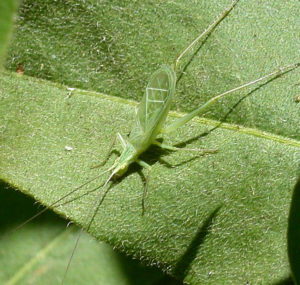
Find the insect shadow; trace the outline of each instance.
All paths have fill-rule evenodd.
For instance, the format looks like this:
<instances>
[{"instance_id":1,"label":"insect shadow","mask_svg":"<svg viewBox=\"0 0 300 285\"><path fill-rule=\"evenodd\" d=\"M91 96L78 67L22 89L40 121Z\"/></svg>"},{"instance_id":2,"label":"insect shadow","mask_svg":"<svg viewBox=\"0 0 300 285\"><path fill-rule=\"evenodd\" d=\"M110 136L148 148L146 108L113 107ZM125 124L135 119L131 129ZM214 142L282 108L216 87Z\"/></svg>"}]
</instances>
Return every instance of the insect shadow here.
<instances>
[{"instance_id":1,"label":"insect shadow","mask_svg":"<svg viewBox=\"0 0 300 285\"><path fill-rule=\"evenodd\" d=\"M187 159L175 164L171 164L162 158L169 154L175 152L174 150L163 149L155 145L151 145L148 150L144 152L140 157L151 166L157 162L166 167L170 169L184 165L199 158L200 157L206 155L205 153L201 153L197 154L197 153L191 158ZM108 191L103 192L103 197L101 198L102 204L105 197L113 188L119 184L129 176L137 172L142 181L144 188L147 182L147 178L143 172L143 167L136 163L132 163L129 167L126 173L122 176L116 179L112 180L107 190ZM55 206L56 207L63 206L81 199L86 196L88 196L102 188L105 183L102 183L94 188L76 196L77 197L72 197L67 200L60 203ZM113 154L119 156L120 154L119 150L113 149L109 155L110 158ZM186 146L193 142L193 139L187 140L181 143ZM158 140L163 144L163 137ZM144 209L142 208L141 213L144 214ZM142 207L143 207L145 201L142 201Z\"/></svg>"},{"instance_id":2,"label":"insect shadow","mask_svg":"<svg viewBox=\"0 0 300 285\"><path fill-rule=\"evenodd\" d=\"M211 36L212 32L210 32L203 40L203 41L200 45L190 57L188 61L186 62L182 68L182 69L177 79L176 85L178 85L179 81L181 80L183 76L186 72L189 66L192 62L197 54L198 54L201 49L205 44L209 37Z\"/></svg>"}]
</instances>

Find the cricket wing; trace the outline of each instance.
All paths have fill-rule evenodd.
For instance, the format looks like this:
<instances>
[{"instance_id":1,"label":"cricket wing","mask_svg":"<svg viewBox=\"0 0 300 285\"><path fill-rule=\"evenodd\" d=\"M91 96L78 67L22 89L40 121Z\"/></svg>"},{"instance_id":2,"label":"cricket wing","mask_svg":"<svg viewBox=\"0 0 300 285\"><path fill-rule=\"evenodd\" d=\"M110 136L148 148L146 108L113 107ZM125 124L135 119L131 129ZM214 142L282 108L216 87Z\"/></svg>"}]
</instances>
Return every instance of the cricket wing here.
<instances>
[{"instance_id":1,"label":"cricket wing","mask_svg":"<svg viewBox=\"0 0 300 285\"><path fill-rule=\"evenodd\" d=\"M138 108L137 115L138 124L142 132L145 133L157 131L158 133L167 116L169 110L173 95L175 92L176 76L173 68L168 66L164 65L152 75L148 84L146 88L146 91Z\"/></svg>"}]
</instances>

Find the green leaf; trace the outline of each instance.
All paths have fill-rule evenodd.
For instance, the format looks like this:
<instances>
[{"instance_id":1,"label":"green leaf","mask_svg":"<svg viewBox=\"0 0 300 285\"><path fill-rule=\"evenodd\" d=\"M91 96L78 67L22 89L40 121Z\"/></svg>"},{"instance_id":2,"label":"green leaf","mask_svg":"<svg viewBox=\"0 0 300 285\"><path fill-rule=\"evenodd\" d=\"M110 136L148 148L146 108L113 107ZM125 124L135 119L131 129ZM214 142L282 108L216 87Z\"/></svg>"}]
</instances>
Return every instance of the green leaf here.
<instances>
[{"instance_id":1,"label":"green leaf","mask_svg":"<svg viewBox=\"0 0 300 285\"><path fill-rule=\"evenodd\" d=\"M18 27L9 53L7 67L15 72L17 64L22 64L26 74L51 80L71 86L140 101L150 75L163 64L172 64L181 51L221 13L233 0L195 1L142 1L120 0L102 1L91 0L87 1L70 0L62 1L24 0L19 13ZM256 1L240 1L230 14L216 29L201 48L185 71L185 75L179 82L173 108L187 113L213 96L264 75L281 66L300 62L298 38L300 6L298 0L286 1L277 0L272 2L255 0ZM295 108L293 100L287 100L299 94L299 76L295 73L283 79L274 87L267 85L257 91L255 95L247 99L245 104L227 117L227 121L298 139L300 138L297 119L299 108ZM206 114L208 118L220 120L237 101L231 97L225 100ZM279 127L276 122L279 116L282 123ZM290 108L289 113L283 106ZM277 95L275 101L274 91Z\"/></svg>"},{"instance_id":2,"label":"green leaf","mask_svg":"<svg viewBox=\"0 0 300 285\"><path fill-rule=\"evenodd\" d=\"M165 139L175 144L186 140L191 148L217 148L219 153L203 156L187 152L163 153L154 148L143 157L153 168L146 205L146 214L141 216L141 201L143 189L143 181L139 174L139 169L133 166L125 177L115 184L107 195L92 224L90 233L99 239L107 242L122 252L156 266L191 284L216 284L248 281L255 284L261 282L271 283L288 275L285 234L287 226L286 219L293 186L296 180L300 145L298 141L251 129L224 124L200 140L197 136L214 127L214 122L206 120L195 120ZM69 97L69 90L59 85L19 75L3 73L0 80L2 103L1 107L2 137L1 166L0 170L2 179L45 204L49 205L72 189L99 173L102 169L89 169L103 158L110 142L117 131L127 134L135 115L134 106L119 99L91 92L76 90ZM84 227L89 221L89 214L99 190L93 191L105 178L98 180L70 198L71 202L53 209ZM71 147L71 151L66 150L66 146ZM112 164L113 156L108 164Z\"/></svg>"},{"instance_id":3,"label":"green leaf","mask_svg":"<svg viewBox=\"0 0 300 285\"><path fill-rule=\"evenodd\" d=\"M2 0L0 3L0 65L2 65L3 58L5 54L8 40L9 40L13 24L13 19L14 13L16 9L18 1L16 0Z\"/></svg>"},{"instance_id":4,"label":"green leaf","mask_svg":"<svg viewBox=\"0 0 300 285\"><path fill-rule=\"evenodd\" d=\"M0 283L8 285L17 284L59 284L63 275L76 239L79 233L78 229L73 226L66 229L66 222L52 212L47 212L45 215L41 216L29 225L12 234L7 238L1 240L0 259L0 265L2 269L0 273ZM163 277L163 274L156 269L151 269L143 267L134 261L113 251L107 244L98 242L87 234L82 233L80 243L76 251L72 264L66 277L65 284L82 284L83 280L89 280L89 284L152 284ZM0 214L1 224L1 231L12 229L23 221L25 217L30 217L39 211L40 209L33 205L33 200L9 188L4 184L0 183L1 210Z\"/></svg>"},{"instance_id":5,"label":"green leaf","mask_svg":"<svg viewBox=\"0 0 300 285\"><path fill-rule=\"evenodd\" d=\"M300 284L300 275L299 271L300 265L300 231L299 227L300 221L300 180L299 180L295 187L292 200L289 217L288 238L288 249L289 257L291 268L293 274L294 280L296 284Z\"/></svg>"},{"instance_id":6,"label":"green leaf","mask_svg":"<svg viewBox=\"0 0 300 285\"><path fill-rule=\"evenodd\" d=\"M256 89L246 90L221 102L207 113L206 118L198 119L165 138L168 143L187 142L189 148L217 148L219 153L203 156L187 152L165 153L153 147L143 158L153 166L146 205L145 217L141 215L141 199L144 185L140 175L140 169L133 165L125 177L113 186L98 212L90 230L91 234L130 256L155 266L190 284L276 284L290 277L286 246L287 216L292 190L297 178L300 152L299 131L300 114L299 105L294 99L299 92L299 68ZM135 117L134 103L100 93L115 95L140 101L149 77L162 63L172 63L181 50L207 26L231 1L83 1L41 1L25 0L22 5L14 40L10 48L6 66L13 71L21 63L27 75L44 78L48 81L2 72L0 82L0 127L1 133L0 178L47 206L102 170L89 168L102 160L115 132L128 133ZM286 3L276 0L271 3L258 1L241 1L203 45L179 82L173 109L188 111L203 103L214 95L273 71L276 67L298 62L300 52L294 37L298 27L299 3L295 0ZM75 195L78 199L58 207L54 210L85 228L89 221L89 212L99 191L91 191L105 180L105 176ZM226 118L228 123L218 124L232 107L233 109ZM84 89L71 91L61 84ZM183 114L173 113L169 121ZM237 104L239 99L251 92L249 96ZM116 157L115 152L108 164Z\"/></svg>"}]
</instances>

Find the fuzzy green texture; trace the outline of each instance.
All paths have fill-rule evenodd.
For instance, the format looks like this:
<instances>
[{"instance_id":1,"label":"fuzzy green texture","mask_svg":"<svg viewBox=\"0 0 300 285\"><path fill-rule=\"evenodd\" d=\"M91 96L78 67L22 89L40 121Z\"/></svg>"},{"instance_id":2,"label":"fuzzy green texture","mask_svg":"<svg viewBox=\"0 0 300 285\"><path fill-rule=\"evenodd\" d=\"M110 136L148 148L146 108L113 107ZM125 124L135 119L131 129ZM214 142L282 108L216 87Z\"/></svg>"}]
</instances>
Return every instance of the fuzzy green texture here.
<instances>
[{"instance_id":1,"label":"fuzzy green texture","mask_svg":"<svg viewBox=\"0 0 300 285\"><path fill-rule=\"evenodd\" d=\"M142 158L153 166L146 205L146 215L141 217L141 201L143 186L139 168L133 165L125 177L111 189L98 212L90 230L91 234L130 256L155 266L183 281L192 284L274 284L289 279L289 268L286 247L287 216L293 188L299 173L300 149L300 108L295 99L299 92L299 68L256 89L254 87L232 95L210 109L203 118L197 119L164 138L171 144L189 140L188 148L217 148L219 153L202 156L188 152L166 153L153 148ZM6 63L8 69L15 71L19 63L29 77L8 73L0 73L0 178L46 205L51 203L104 169L89 169L100 162L116 132L126 135L135 119L134 108L141 98L150 75L163 63L171 64L183 49L230 4L232 0L212 1L99 1L93 0L43 1L23 0L14 36ZM173 109L187 112L202 104L215 95L273 71L277 67L299 62L298 19L300 12L299 1L256 1L241 1L208 39L193 59L177 87ZM82 195L105 181L103 177L77 194L78 199L53 210L86 228L89 219L88 214L97 194ZM255 91L235 107L239 99L251 91ZM206 136L193 138L215 127L219 126ZM226 118L226 123L218 124L232 107L232 111ZM183 115L173 112L169 121ZM64 85L81 88L71 92ZM108 164L117 156L114 152ZM135 99L130 102L120 98Z\"/></svg>"},{"instance_id":2,"label":"fuzzy green texture","mask_svg":"<svg viewBox=\"0 0 300 285\"><path fill-rule=\"evenodd\" d=\"M141 216L141 199L144 186L137 167L133 165L126 176L113 186L97 214L90 230L91 234L133 257L160 268L191 284L232 284L250 282L254 284L269 284L288 276L289 272L286 245L287 216L292 190L297 178L300 149L300 142L283 137L278 141L276 136L256 130L251 133L242 127L230 129L228 125L216 129L204 138L190 141L188 147L217 148L219 153L202 156L188 152L164 153L155 148L145 154L144 160L153 165L145 216ZM86 91L74 90L70 96L66 87L40 80L14 74L2 73L0 82L1 90L1 163L0 167L1 179L48 205L103 169L89 169L103 158L110 142L117 131L127 134L135 117L134 105L112 97ZM72 197L78 199L55 208L55 211L85 227L88 222L88 214L98 192L83 195L105 180L105 176ZM214 127L208 120L203 124L195 120L166 138L166 142L177 143L191 139ZM65 146L72 147L71 151L66 150ZM112 164L113 155L107 165Z\"/></svg>"},{"instance_id":3,"label":"fuzzy green texture","mask_svg":"<svg viewBox=\"0 0 300 285\"><path fill-rule=\"evenodd\" d=\"M3 62L3 59L6 51L8 40L9 42L10 35L12 30L13 22L13 18L17 5L18 1L16 0L1 0L0 3L0 69Z\"/></svg>"},{"instance_id":4,"label":"fuzzy green texture","mask_svg":"<svg viewBox=\"0 0 300 285\"><path fill-rule=\"evenodd\" d=\"M124 1L70 0L65 1L24 0L19 12L19 18L14 40L10 50L6 66L13 71L19 63L23 65L26 74L55 81L71 86L140 101L147 81L152 73L162 64L172 64L181 51L221 13L225 8L231 4L231 0L199 1L167 1L157 0L136 1L128 0ZM256 0L254 1L241 1L204 44L187 69L186 74L179 83L173 109L187 112L202 104L215 95L266 74L281 66L299 62L299 22L300 6L298 0L286 1L277 0L273 2ZM266 86L257 92L238 113L233 113L227 118L228 122L235 123L298 139L300 138L299 125L295 118L295 109L287 113L284 107L288 96L293 97L299 93L299 77L285 78L277 87ZM224 116L236 101L232 98L225 100L205 115L218 120ZM280 129L276 123L278 115L284 124ZM263 110L268 110L268 117L264 114Z\"/></svg>"}]
</instances>

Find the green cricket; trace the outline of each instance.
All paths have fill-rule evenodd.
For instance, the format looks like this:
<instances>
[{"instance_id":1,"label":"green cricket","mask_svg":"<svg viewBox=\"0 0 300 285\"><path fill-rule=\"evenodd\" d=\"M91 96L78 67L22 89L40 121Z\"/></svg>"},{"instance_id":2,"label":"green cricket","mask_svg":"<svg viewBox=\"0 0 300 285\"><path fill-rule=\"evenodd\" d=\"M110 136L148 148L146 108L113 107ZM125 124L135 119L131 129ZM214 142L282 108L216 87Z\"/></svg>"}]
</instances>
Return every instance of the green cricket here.
<instances>
[{"instance_id":1,"label":"green cricket","mask_svg":"<svg viewBox=\"0 0 300 285\"><path fill-rule=\"evenodd\" d=\"M103 166L107 159L117 138L120 140L123 150L121 154L110 168L104 172L111 171L111 173L104 185L105 187L112 178L119 178L125 174L130 164L135 163L148 170L142 203L144 213L144 199L147 191L151 170L151 166L139 158L141 154L147 150L153 144L158 146L163 149L175 151L179 150L198 151L202 151L203 153L216 152L216 150L200 150L183 148L183 149L161 143L157 139L158 136L163 134L172 132L181 127L196 116L203 113L221 98L241 89L266 79L273 76L277 76L285 72L298 66L298 64L289 65L278 69L262 77L215 96L204 104L188 114L169 125L165 126L165 122L167 117L176 88L177 81L176 76L180 61L199 41L211 33L221 21L225 18L238 2L240 0L235 0L211 25L195 39L191 43L177 58L175 62L172 66L164 65L152 75L147 85L145 93L138 107L136 114L136 118L129 136L125 139L119 132L110 147L106 158L98 167Z\"/></svg>"},{"instance_id":2,"label":"green cricket","mask_svg":"<svg viewBox=\"0 0 300 285\"><path fill-rule=\"evenodd\" d=\"M189 53L198 42L208 36L230 12L236 5L239 0L235 0L229 7L224 10L222 14L188 45L186 49L180 53L172 66L162 65L160 69L154 72L149 81L146 87L145 93L136 111L136 117L130 133L128 137L124 137L118 132L113 141L103 162L92 168L101 167L106 163L113 147L117 139L119 140L123 149L121 154L114 162L112 166L107 169L54 202L50 205L26 221L17 228L19 228L43 213L49 208L55 206L64 199L109 171L109 175L102 187L105 188L112 179L122 177L127 171L130 164L136 163L148 171L142 201L142 215L145 210L144 202L148 187L151 170L151 166L144 161L140 159L140 155L146 151L151 145L157 145L163 149L175 151L179 150L198 151L204 153L212 153L217 151L215 150L182 149L162 143L157 140L158 136L172 132L181 127L196 116L202 114L221 98L241 89L270 78L278 76L299 66L299 63L285 66L259 78L234 88L221 94L216 95L203 105L181 118L166 126L165 123L176 88L177 79L176 74L178 71L181 59ZM106 192L103 194L100 193L89 213L90 221L86 229L89 230L99 206L102 202L105 196ZM66 275L81 234L79 234L65 273Z\"/></svg>"}]
</instances>

